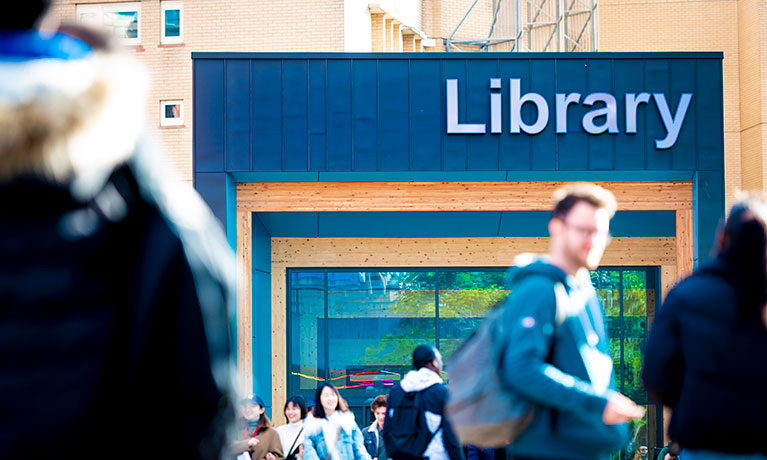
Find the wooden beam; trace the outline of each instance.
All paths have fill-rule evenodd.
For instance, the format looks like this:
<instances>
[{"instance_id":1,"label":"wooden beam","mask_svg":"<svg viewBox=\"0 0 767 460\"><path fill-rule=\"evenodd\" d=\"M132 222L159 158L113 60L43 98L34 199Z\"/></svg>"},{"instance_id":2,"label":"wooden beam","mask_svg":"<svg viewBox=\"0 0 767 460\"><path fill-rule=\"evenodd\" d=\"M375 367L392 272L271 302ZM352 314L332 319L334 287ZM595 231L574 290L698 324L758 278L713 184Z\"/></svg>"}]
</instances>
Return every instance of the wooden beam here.
<instances>
[{"instance_id":1,"label":"wooden beam","mask_svg":"<svg viewBox=\"0 0 767 460\"><path fill-rule=\"evenodd\" d=\"M252 225L252 213L238 211L236 217L237 228L236 249L236 261L237 275L236 298L237 336L237 371L238 381L237 390L244 394L252 393L253 383L252 352L252 269L252 249L251 245Z\"/></svg>"},{"instance_id":2,"label":"wooden beam","mask_svg":"<svg viewBox=\"0 0 767 460\"><path fill-rule=\"evenodd\" d=\"M308 182L276 183L237 183L237 211L266 212L346 212L433 211L515 211L550 210L552 192L566 183L562 182L319 182ZM597 183L615 193L620 210L692 210L692 190L690 181L663 182L603 182Z\"/></svg>"},{"instance_id":3,"label":"wooden beam","mask_svg":"<svg viewBox=\"0 0 767 460\"><path fill-rule=\"evenodd\" d=\"M661 281L660 285L661 293L661 301L664 301L666 296L671 289L675 284L677 280L677 268L675 264L670 265L662 265L660 269L661 273Z\"/></svg>"},{"instance_id":4,"label":"wooden beam","mask_svg":"<svg viewBox=\"0 0 767 460\"><path fill-rule=\"evenodd\" d=\"M272 421L276 424L287 423L282 410L286 401L287 393L287 383L286 379L287 373L287 321L285 308L278 305L284 305L285 301L281 304L275 304L272 299L272 361ZM271 287L272 298L286 299L286 292L287 284L285 267L276 267L272 266Z\"/></svg>"},{"instance_id":5,"label":"wooden beam","mask_svg":"<svg viewBox=\"0 0 767 460\"><path fill-rule=\"evenodd\" d=\"M528 252L544 254L548 252L548 237L484 237L480 238L272 238L272 266L311 267L393 267L444 266L511 266L516 255ZM676 260L674 237L618 237L613 239L602 260L602 265L628 266L633 265L673 265Z\"/></svg>"},{"instance_id":6,"label":"wooden beam","mask_svg":"<svg viewBox=\"0 0 767 460\"><path fill-rule=\"evenodd\" d=\"M685 209L676 211L676 253L677 279L680 280L684 277L692 273L694 265L693 240L693 215L691 209Z\"/></svg>"}]
</instances>

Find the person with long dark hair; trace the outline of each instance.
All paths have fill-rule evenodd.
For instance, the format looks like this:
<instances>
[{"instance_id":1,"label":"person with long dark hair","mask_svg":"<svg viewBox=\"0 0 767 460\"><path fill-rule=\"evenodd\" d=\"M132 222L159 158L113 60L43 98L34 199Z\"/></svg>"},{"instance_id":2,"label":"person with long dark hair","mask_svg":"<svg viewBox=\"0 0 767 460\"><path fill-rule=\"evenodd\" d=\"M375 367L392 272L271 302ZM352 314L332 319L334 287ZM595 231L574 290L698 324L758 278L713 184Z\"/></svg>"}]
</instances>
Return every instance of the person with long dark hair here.
<instances>
[{"instance_id":1,"label":"person with long dark hair","mask_svg":"<svg viewBox=\"0 0 767 460\"><path fill-rule=\"evenodd\" d=\"M767 328L765 324L765 304L767 300L767 202L762 196L746 195L736 202L718 236L716 259L681 282L669 292L655 320L647 346L643 376L646 388L652 399L672 408L668 434L675 444L684 449L685 460L720 460L740 458L767 460L765 437L767 430L767 393L764 389L767 373L764 359L767 354Z\"/></svg>"},{"instance_id":2,"label":"person with long dark hair","mask_svg":"<svg viewBox=\"0 0 767 460\"><path fill-rule=\"evenodd\" d=\"M301 460L303 452L303 446L305 425L305 421L308 411L304 398L299 395L291 397L286 401L283 412L287 420L286 424L276 428L286 460Z\"/></svg>"},{"instance_id":3,"label":"person with long dark hair","mask_svg":"<svg viewBox=\"0 0 767 460\"><path fill-rule=\"evenodd\" d=\"M350 412L347 404L333 385L323 381L318 386L315 392L315 404L311 414L307 419L304 444L303 460L372 460L364 446L362 434L354 419L354 415Z\"/></svg>"},{"instance_id":4,"label":"person with long dark hair","mask_svg":"<svg viewBox=\"0 0 767 460\"><path fill-rule=\"evenodd\" d=\"M241 417L235 431L237 440L230 447L230 452L239 458L246 453L254 460L279 460L284 458L279 437L275 429L272 429L270 420L266 414L264 400L259 396L253 393L241 401L240 406Z\"/></svg>"}]
</instances>

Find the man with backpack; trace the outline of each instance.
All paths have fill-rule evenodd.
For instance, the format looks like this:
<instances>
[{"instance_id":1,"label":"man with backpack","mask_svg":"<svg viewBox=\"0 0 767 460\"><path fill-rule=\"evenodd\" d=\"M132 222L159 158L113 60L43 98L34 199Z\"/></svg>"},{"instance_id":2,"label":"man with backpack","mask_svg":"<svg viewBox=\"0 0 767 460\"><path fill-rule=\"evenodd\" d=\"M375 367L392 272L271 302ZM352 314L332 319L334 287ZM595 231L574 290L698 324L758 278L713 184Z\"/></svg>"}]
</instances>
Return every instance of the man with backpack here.
<instances>
[{"instance_id":1,"label":"man with backpack","mask_svg":"<svg viewBox=\"0 0 767 460\"><path fill-rule=\"evenodd\" d=\"M609 241L609 222L617 207L613 194L595 184L572 184L556 191L553 198L554 208L548 227L550 238L550 250L548 258L540 258L518 268L511 282L511 293L504 305L498 333L493 343L493 354L499 364L498 375L503 385L533 407L532 419L510 445L509 452L514 460L605 460L628 441L627 421L643 417L644 409L615 390L613 367L603 311L587 270L596 268Z\"/></svg>"},{"instance_id":2,"label":"man with backpack","mask_svg":"<svg viewBox=\"0 0 767 460\"><path fill-rule=\"evenodd\" d=\"M442 365L442 358L438 350L433 345L421 344L413 352L413 366L415 370L408 372L399 384L391 392L387 400L387 409L383 432L383 436L388 457L393 460L464 460L463 451L444 413L444 409L448 394L441 377Z\"/></svg>"}]
</instances>

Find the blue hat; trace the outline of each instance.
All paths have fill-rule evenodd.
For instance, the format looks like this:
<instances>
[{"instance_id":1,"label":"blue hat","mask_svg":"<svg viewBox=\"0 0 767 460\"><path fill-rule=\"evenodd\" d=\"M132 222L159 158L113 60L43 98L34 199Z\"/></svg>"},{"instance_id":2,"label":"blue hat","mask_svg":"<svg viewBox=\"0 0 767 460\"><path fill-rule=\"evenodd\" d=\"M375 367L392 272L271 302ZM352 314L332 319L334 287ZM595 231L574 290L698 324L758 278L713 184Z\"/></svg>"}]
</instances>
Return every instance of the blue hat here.
<instances>
[{"instance_id":1,"label":"blue hat","mask_svg":"<svg viewBox=\"0 0 767 460\"><path fill-rule=\"evenodd\" d=\"M245 398L241 401L241 404L248 402L258 405L262 407L265 407L264 401L259 395L255 394L251 394Z\"/></svg>"}]
</instances>

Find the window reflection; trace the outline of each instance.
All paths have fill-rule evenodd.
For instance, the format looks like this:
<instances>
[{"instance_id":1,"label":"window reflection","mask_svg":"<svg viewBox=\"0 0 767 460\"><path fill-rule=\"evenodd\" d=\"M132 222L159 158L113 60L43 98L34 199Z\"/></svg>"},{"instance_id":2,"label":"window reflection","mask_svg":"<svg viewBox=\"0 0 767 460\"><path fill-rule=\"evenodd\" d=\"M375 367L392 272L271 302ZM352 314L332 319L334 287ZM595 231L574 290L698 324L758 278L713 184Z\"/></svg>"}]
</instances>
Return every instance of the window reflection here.
<instances>
[{"instance_id":1,"label":"window reflection","mask_svg":"<svg viewBox=\"0 0 767 460\"><path fill-rule=\"evenodd\" d=\"M412 350L420 343L433 343L440 349L446 361L491 309L504 300L509 293L506 270L498 268L446 269L394 271L316 270L289 270L289 363L288 394L302 394L311 404L317 381L330 380L348 401L361 425L369 419L368 403L378 394L386 394L410 368ZM600 269L592 273L592 281L604 306L617 384L621 391L639 403L648 406L648 415L633 427L644 445L656 446L660 422L655 406L649 402L641 381L644 345L647 337L648 312L654 313L657 279L656 269Z\"/></svg>"}]
</instances>

